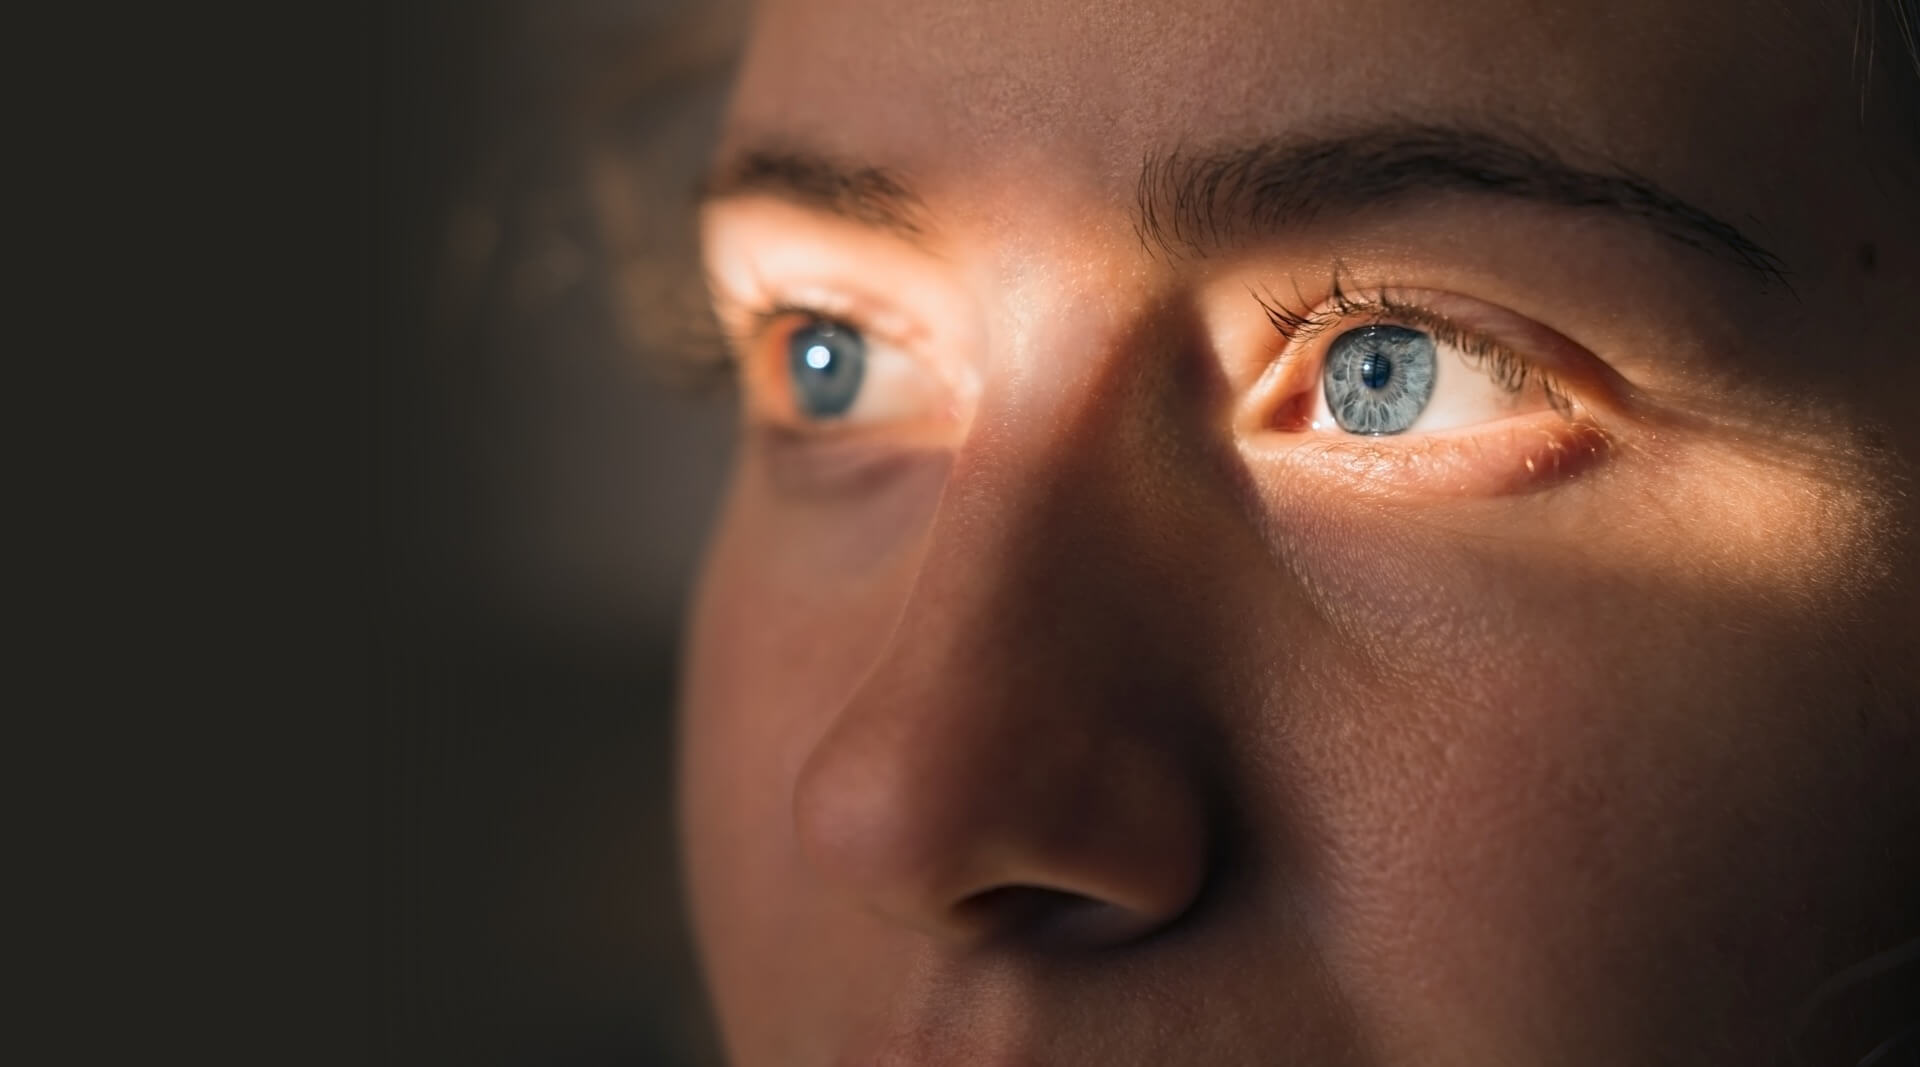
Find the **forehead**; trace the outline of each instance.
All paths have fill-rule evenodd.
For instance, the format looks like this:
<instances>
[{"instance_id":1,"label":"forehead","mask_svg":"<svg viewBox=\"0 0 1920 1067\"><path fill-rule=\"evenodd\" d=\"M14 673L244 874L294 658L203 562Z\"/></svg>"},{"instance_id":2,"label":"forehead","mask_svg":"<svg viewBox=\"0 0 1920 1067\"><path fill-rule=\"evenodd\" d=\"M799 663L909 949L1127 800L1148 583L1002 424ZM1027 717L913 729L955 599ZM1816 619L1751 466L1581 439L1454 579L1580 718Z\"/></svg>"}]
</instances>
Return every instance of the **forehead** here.
<instances>
[{"instance_id":1,"label":"forehead","mask_svg":"<svg viewBox=\"0 0 1920 1067\"><path fill-rule=\"evenodd\" d=\"M762 5L739 83L729 137L736 141L777 131L829 151L936 178L960 168L974 181L985 175L1071 174L1077 183L1129 188L1142 155L1175 146L1282 134L1378 120L1465 122L1538 139L1560 151L1586 152L1719 198L1733 212L1756 209L1729 178L1763 167L1781 185L1806 168L1808 118L1841 113L1851 92L1845 60L1848 20L1821 5L1493 0L1437 5L1428 0L1155 3L1064 0L770 0Z\"/></svg>"}]
</instances>

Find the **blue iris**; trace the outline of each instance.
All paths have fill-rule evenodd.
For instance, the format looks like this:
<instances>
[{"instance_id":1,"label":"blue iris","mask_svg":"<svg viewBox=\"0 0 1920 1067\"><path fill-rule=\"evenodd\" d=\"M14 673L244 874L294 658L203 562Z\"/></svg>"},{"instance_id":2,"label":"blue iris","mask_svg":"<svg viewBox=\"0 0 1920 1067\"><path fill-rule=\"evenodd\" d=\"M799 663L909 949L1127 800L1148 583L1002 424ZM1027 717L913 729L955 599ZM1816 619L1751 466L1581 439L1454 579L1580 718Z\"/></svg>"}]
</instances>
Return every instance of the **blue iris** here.
<instances>
[{"instance_id":1,"label":"blue iris","mask_svg":"<svg viewBox=\"0 0 1920 1067\"><path fill-rule=\"evenodd\" d=\"M843 324L818 320L794 331L789 337L789 373L796 403L805 415L815 418L835 418L845 414L857 398L864 375L866 359L865 344L858 332Z\"/></svg>"},{"instance_id":2,"label":"blue iris","mask_svg":"<svg viewBox=\"0 0 1920 1067\"><path fill-rule=\"evenodd\" d=\"M1424 332L1399 326L1375 325L1354 329L1336 339L1329 348L1324 375L1324 389L1328 405L1340 427L1347 432L1373 435L1396 434L1408 429L1426 406L1434 386L1436 354L1433 339Z\"/></svg>"}]
</instances>

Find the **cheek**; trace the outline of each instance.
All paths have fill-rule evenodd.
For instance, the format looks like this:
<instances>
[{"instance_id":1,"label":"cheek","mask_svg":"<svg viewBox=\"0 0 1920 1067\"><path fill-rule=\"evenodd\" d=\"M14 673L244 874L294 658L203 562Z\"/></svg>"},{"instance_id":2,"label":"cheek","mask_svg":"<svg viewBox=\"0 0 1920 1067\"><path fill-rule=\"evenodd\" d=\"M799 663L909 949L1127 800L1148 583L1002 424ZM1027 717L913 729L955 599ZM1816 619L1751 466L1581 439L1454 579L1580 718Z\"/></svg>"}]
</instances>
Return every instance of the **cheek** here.
<instances>
[{"instance_id":1,"label":"cheek","mask_svg":"<svg viewBox=\"0 0 1920 1067\"><path fill-rule=\"evenodd\" d=\"M682 702L684 784L690 819L705 811L784 806L801 762L883 648L918 559L917 545L945 470L939 461L862 475L892 482L884 492L864 493L858 514L829 492L796 502L790 456L750 449L714 538L696 595L685 664L686 690ZM785 826L767 823L755 812L755 827Z\"/></svg>"},{"instance_id":2,"label":"cheek","mask_svg":"<svg viewBox=\"0 0 1920 1067\"><path fill-rule=\"evenodd\" d=\"M809 1035L832 1034L836 1027L821 1024L862 1000L848 985L848 969L821 965L847 949L845 934L822 922L820 904L793 834L793 789L801 767L884 645L915 561L912 543L926 506L924 479L905 479L892 497L878 502L876 524L851 522L831 508L797 508L769 488L786 475L748 456L712 544L696 596L685 652L680 717L679 795L687 878L695 932L728 1047L739 1062L815 1062L802 1046Z\"/></svg>"},{"instance_id":3,"label":"cheek","mask_svg":"<svg viewBox=\"0 0 1920 1067\"><path fill-rule=\"evenodd\" d=\"M1548 515L1520 523L1526 542L1437 520L1377 515L1329 531L1299 566L1327 624L1310 693L1319 709L1282 734L1266 762L1293 769L1288 804L1320 870L1317 911L1331 965L1375 1015L1378 1033L1424 1043L1447 1033L1486 1062L1524 1061L1527 1047L1687 1047L1703 1035L1735 1033L1759 1043L1780 1038L1761 1025L1715 1025L1715 1018L1774 996L1785 1012L1818 968L1819 934L1807 911L1836 882L1873 873L1841 870L1849 856L1874 854L1834 834L1870 802L1847 780L1864 769L1864 740L1846 706L1857 699L1865 647L1854 645L1855 605L1830 599L1813 611L1802 589L1838 587L1832 573L1781 565L1779 552L1742 556L1725 548L1743 530L1647 525L1559 540L1537 536L1557 524ZM1791 542L1791 523L1775 511L1770 534ZM1299 695L1274 694L1269 706L1300 705Z\"/></svg>"},{"instance_id":4,"label":"cheek","mask_svg":"<svg viewBox=\"0 0 1920 1067\"><path fill-rule=\"evenodd\" d=\"M688 894L695 934L730 1053L744 1061L764 1062L786 1039L766 1030L788 1010L783 1003L820 987L791 970L794 961L805 957L809 928L797 897L769 889L789 884L800 859L792 847L790 790L811 735L824 726L816 695L838 672L819 653L830 653L775 594L754 580L753 546L724 533L715 544L701 587L686 650L681 716L679 790Z\"/></svg>"}]
</instances>

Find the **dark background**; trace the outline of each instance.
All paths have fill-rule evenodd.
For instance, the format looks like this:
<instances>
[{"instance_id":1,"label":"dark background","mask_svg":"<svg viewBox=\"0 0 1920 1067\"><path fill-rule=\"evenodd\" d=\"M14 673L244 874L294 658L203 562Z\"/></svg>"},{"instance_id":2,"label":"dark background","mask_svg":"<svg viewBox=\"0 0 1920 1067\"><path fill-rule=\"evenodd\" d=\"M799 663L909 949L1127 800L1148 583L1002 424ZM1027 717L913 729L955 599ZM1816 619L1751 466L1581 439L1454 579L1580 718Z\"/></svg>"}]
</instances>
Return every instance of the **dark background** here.
<instances>
[{"instance_id":1,"label":"dark background","mask_svg":"<svg viewBox=\"0 0 1920 1067\"><path fill-rule=\"evenodd\" d=\"M716 1062L682 918L671 817L672 713L679 619L702 533L714 510L730 442L730 398L685 356L707 344L692 254L690 196L716 123L742 17L740 3L667 0L430 0L388 9L372 123L383 135L374 158L388 241L380 276L390 353L376 369L371 472L384 576L377 589L376 700L372 730L375 1048L381 1063L673 1065Z\"/></svg>"}]
</instances>

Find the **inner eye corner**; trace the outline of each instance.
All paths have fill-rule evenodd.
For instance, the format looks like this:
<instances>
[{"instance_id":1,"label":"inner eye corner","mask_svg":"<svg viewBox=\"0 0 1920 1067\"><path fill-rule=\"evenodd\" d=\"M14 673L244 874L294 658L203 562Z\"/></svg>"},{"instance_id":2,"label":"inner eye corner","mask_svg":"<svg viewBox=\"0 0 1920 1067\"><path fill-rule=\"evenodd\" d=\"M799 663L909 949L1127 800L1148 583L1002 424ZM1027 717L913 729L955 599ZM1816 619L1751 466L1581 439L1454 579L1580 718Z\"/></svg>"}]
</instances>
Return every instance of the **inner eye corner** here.
<instances>
[{"instance_id":1,"label":"inner eye corner","mask_svg":"<svg viewBox=\"0 0 1920 1067\"><path fill-rule=\"evenodd\" d=\"M1293 390L1275 406L1265 414L1261 421L1262 429L1287 433L1301 433L1311 428L1316 404L1317 380L1315 388L1301 388Z\"/></svg>"},{"instance_id":2,"label":"inner eye corner","mask_svg":"<svg viewBox=\"0 0 1920 1067\"><path fill-rule=\"evenodd\" d=\"M1320 386L1317 372L1309 382L1300 382L1291 375L1277 376L1282 380L1265 382L1245 398L1230 417L1238 432L1249 434L1265 434L1274 433L1295 434L1307 432L1312 427Z\"/></svg>"}]
</instances>

